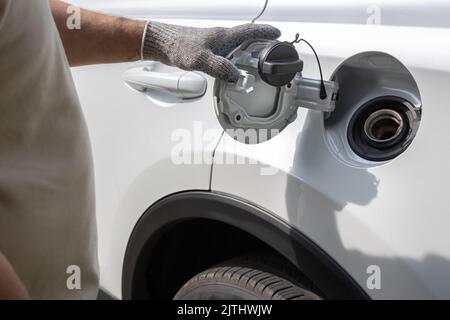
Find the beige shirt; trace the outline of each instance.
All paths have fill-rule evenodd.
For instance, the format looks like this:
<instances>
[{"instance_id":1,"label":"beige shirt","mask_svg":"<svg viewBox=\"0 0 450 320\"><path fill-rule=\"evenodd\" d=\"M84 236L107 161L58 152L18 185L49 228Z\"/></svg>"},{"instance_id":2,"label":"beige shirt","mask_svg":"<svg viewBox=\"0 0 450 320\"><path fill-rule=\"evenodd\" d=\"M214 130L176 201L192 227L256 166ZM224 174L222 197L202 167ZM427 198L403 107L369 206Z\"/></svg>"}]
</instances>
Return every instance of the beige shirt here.
<instances>
[{"instance_id":1,"label":"beige shirt","mask_svg":"<svg viewBox=\"0 0 450 320\"><path fill-rule=\"evenodd\" d=\"M95 298L98 285L94 191L91 151L87 130L63 48L51 14L47 0L0 0L0 251L8 258L34 299L50 299ZM78 283L78 266L81 277Z\"/></svg>"}]
</instances>

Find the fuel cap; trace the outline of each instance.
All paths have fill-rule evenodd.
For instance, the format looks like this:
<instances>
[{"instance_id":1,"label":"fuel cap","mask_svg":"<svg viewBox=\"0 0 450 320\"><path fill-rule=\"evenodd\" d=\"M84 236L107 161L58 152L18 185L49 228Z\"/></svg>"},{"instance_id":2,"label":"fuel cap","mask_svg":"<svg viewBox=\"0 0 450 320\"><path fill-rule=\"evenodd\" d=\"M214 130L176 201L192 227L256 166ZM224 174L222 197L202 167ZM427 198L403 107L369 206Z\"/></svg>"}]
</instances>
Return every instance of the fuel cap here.
<instances>
[{"instance_id":1,"label":"fuel cap","mask_svg":"<svg viewBox=\"0 0 450 320\"><path fill-rule=\"evenodd\" d=\"M297 51L291 43L275 41L260 52L259 58L258 69L259 74L262 80L275 87L280 87L289 83L295 76L299 72L303 71L303 61L300 59Z\"/></svg>"}]
</instances>

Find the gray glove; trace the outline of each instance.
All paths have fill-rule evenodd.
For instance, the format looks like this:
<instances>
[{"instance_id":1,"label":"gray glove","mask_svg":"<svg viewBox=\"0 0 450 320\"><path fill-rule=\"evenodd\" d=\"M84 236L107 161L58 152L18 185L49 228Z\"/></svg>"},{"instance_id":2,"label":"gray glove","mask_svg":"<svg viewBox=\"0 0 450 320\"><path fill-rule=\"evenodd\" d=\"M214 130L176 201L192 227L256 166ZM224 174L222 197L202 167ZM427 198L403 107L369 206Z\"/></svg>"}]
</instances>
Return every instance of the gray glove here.
<instances>
[{"instance_id":1,"label":"gray glove","mask_svg":"<svg viewBox=\"0 0 450 320\"><path fill-rule=\"evenodd\" d=\"M249 24L242 25L231 28L224 28L220 27L210 28L197 28L166 24L150 21L147 26L143 44L142 55L142 59L158 61L168 65L175 66L185 70L193 70L202 71L214 77L226 80L236 80L239 75L238 69L228 60L224 57L232 50L248 39L277 39L281 34L279 30L269 25Z\"/></svg>"}]
</instances>

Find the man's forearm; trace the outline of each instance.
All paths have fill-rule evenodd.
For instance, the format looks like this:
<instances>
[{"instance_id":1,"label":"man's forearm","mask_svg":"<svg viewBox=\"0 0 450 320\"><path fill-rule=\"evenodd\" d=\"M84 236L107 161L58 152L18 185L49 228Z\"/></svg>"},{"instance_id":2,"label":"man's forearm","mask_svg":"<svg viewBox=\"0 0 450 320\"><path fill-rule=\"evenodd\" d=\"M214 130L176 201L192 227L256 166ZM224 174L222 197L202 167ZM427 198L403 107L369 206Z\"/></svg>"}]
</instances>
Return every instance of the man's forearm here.
<instances>
[{"instance_id":1,"label":"man's forearm","mask_svg":"<svg viewBox=\"0 0 450 320\"><path fill-rule=\"evenodd\" d=\"M237 80L240 73L236 66L226 57L232 50L245 41L252 39L262 39L273 40L278 38L281 34L279 30L269 25L251 23L229 28L218 27L210 28L200 28L162 23L153 21L148 22L110 16L85 10L80 11L81 20L78 29L71 30L67 24L71 17L68 13L70 5L58 0L49 0L54 17L70 63L73 66L92 64L134 61L140 59L156 61L188 71L200 71L222 80Z\"/></svg>"},{"instance_id":2,"label":"man's forearm","mask_svg":"<svg viewBox=\"0 0 450 320\"><path fill-rule=\"evenodd\" d=\"M81 29L70 30L67 26L67 20L70 15L66 12L70 4L57 0L49 0L54 18L58 28L70 65L75 66L94 64L123 62L140 60L141 54L142 38L145 26L145 21L139 21L118 17L110 16L81 9Z\"/></svg>"}]
</instances>

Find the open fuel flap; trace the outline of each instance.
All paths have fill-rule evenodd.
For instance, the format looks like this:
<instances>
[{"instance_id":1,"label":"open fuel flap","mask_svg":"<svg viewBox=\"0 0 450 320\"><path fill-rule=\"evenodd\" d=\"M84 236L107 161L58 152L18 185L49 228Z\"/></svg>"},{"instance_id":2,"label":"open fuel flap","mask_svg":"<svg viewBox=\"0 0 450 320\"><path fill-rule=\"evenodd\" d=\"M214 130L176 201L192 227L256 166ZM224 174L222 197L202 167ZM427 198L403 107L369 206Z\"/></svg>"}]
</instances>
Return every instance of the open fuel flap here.
<instances>
[{"instance_id":1,"label":"open fuel flap","mask_svg":"<svg viewBox=\"0 0 450 320\"><path fill-rule=\"evenodd\" d=\"M337 68L332 76L332 80L339 83L339 99L336 104L336 110L330 114L324 114L324 137L332 152L343 162L355 167L367 168L384 163L397 157L407 150L418 132L422 115L422 103L419 88L413 76L406 66L396 58L383 52L362 52L348 58Z\"/></svg>"},{"instance_id":2,"label":"open fuel flap","mask_svg":"<svg viewBox=\"0 0 450 320\"><path fill-rule=\"evenodd\" d=\"M269 140L275 136L296 119L297 115L297 109L301 107L329 113L334 111L335 105L338 95L338 86L337 82L311 79L302 77L303 63L292 43L287 42L260 40L249 40L231 52L228 58L237 66L241 73L237 82L231 82L216 80L214 90L216 112L220 123L227 133L240 142L251 144L259 143Z\"/></svg>"}]
</instances>

